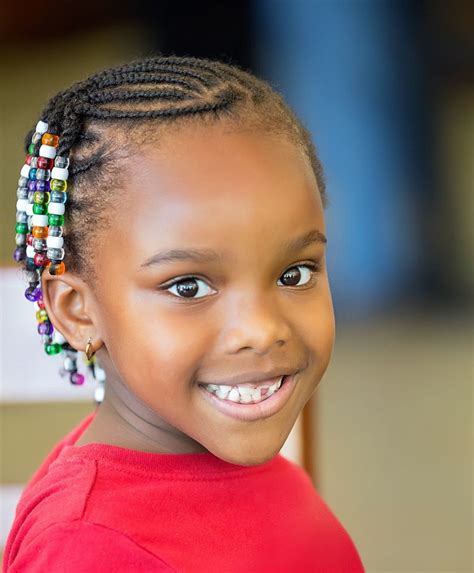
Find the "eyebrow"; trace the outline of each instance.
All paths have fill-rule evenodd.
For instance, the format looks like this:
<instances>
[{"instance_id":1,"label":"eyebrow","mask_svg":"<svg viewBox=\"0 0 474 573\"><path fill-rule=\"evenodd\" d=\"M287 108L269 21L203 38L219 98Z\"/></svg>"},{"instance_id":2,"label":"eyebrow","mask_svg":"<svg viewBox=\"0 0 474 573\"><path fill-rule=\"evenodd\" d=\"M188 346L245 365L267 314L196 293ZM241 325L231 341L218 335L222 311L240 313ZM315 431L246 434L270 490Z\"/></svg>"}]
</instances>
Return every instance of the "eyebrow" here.
<instances>
[{"instance_id":1,"label":"eyebrow","mask_svg":"<svg viewBox=\"0 0 474 573\"><path fill-rule=\"evenodd\" d=\"M213 262L224 258L223 254L211 249L194 249L175 249L157 252L142 263L141 268L144 268L165 263L181 261L191 261L199 263ZM313 244L327 244L327 237L317 229L313 229L300 236L292 239L288 239L284 241L282 249L286 254L290 254Z\"/></svg>"}]
</instances>

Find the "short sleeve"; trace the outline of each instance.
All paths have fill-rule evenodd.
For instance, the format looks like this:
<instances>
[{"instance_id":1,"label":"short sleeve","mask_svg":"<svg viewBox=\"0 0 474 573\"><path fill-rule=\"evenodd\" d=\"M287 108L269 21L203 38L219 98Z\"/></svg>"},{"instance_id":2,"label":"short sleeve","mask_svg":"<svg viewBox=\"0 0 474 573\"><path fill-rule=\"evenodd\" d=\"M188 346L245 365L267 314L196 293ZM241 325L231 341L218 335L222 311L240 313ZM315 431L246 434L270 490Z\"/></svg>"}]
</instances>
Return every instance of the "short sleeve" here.
<instances>
[{"instance_id":1,"label":"short sleeve","mask_svg":"<svg viewBox=\"0 0 474 573\"><path fill-rule=\"evenodd\" d=\"M9 573L73 573L109 572L120 573L140 572L175 573L175 570L158 557L139 545L122 533L103 526L81 521L75 521L66 523L54 524L43 531L30 542L22 545L15 559L5 570Z\"/></svg>"}]
</instances>

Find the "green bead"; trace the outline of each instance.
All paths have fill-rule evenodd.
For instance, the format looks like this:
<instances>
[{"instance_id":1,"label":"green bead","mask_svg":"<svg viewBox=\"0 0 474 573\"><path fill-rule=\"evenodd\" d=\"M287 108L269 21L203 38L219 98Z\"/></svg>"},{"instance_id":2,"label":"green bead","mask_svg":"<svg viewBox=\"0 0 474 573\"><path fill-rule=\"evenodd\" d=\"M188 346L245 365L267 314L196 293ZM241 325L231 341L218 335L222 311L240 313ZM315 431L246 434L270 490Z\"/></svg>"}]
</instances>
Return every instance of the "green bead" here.
<instances>
[{"instance_id":1,"label":"green bead","mask_svg":"<svg viewBox=\"0 0 474 573\"><path fill-rule=\"evenodd\" d=\"M36 214L47 214L48 207L46 206L47 205L34 203L33 206L33 213Z\"/></svg>"},{"instance_id":2,"label":"green bead","mask_svg":"<svg viewBox=\"0 0 474 573\"><path fill-rule=\"evenodd\" d=\"M49 344L45 345L45 352L49 355L54 355L58 354L62 351L62 347L61 345L57 343L52 343L54 344Z\"/></svg>"},{"instance_id":3,"label":"green bead","mask_svg":"<svg viewBox=\"0 0 474 573\"><path fill-rule=\"evenodd\" d=\"M36 145L33 143L31 143L28 147L28 152L29 154L33 154L35 153Z\"/></svg>"},{"instance_id":4,"label":"green bead","mask_svg":"<svg viewBox=\"0 0 474 573\"><path fill-rule=\"evenodd\" d=\"M52 226L60 226L64 225L64 215L50 214L48 216L48 224Z\"/></svg>"},{"instance_id":5,"label":"green bead","mask_svg":"<svg viewBox=\"0 0 474 573\"><path fill-rule=\"evenodd\" d=\"M16 233L22 234L26 234L28 231L28 224L26 223L22 223L18 222L16 225Z\"/></svg>"}]
</instances>

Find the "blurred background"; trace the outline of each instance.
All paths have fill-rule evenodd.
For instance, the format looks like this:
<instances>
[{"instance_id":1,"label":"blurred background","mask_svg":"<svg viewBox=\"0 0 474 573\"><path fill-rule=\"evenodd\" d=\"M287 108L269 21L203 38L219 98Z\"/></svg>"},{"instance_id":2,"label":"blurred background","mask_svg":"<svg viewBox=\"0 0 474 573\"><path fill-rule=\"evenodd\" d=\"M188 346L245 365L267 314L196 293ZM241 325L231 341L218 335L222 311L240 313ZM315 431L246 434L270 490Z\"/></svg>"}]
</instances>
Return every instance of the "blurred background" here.
<instances>
[{"instance_id":1,"label":"blurred background","mask_svg":"<svg viewBox=\"0 0 474 573\"><path fill-rule=\"evenodd\" d=\"M1 123L1 326L1 541L3 545L21 489L52 445L92 409L93 387L73 388L57 374L61 361L45 356L35 329L33 306L22 297L25 284L13 262L16 182L24 158L23 137L35 124L45 101L58 90L106 66L157 53L215 57L250 69L269 81L286 98L312 132L326 171L330 204L326 212L328 241L327 261L336 312L337 338L331 365L282 452L305 467L312 476L315 486L353 538L368 572L473 572L473 368L472 355L474 168L474 8L471 1L431 2L244 0L239 2L93 1L3 3L0 19Z\"/></svg>"}]
</instances>

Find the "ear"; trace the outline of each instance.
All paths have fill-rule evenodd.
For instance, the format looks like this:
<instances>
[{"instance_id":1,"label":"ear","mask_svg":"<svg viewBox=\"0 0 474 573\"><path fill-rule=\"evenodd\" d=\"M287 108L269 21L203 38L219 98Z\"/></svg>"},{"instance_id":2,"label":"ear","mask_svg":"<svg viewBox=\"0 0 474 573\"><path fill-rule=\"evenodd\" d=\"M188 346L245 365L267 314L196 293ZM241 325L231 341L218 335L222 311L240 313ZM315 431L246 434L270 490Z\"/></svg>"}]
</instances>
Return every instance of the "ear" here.
<instances>
[{"instance_id":1,"label":"ear","mask_svg":"<svg viewBox=\"0 0 474 573\"><path fill-rule=\"evenodd\" d=\"M98 350L104 343L100 333L96 299L90 287L77 275L67 272L61 275L52 276L46 268L41 275L43 299L49 318L53 325L66 339L71 346L77 350L84 351L89 337L91 337L94 351Z\"/></svg>"}]
</instances>

